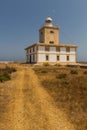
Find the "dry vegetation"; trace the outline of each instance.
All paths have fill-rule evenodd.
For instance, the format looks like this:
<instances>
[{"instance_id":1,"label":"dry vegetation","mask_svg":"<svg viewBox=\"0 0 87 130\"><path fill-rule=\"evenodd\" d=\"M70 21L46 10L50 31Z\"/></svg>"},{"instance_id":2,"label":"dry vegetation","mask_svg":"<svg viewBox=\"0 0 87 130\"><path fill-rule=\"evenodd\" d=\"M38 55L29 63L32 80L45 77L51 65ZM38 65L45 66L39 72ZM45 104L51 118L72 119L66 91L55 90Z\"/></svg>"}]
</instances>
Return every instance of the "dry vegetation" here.
<instances>
[{"instance_id":1,"label":"dry vegetation","mask_svg":"<svg viewBox=\"0 0 87 130\"><path fill-rule=\"evenodd\" d=\"M13 67L6 66L2 68L0 68L0 82L2 82L6 81L11 80L11 74L14 72L16 72L16 69Z\"/></svg>"},{"instance_id":2,"label":"dry vegetation","mask_svg":"<svg viewBox=\"0 0 87 130\"><path fill-rule=\"evenodd\" d=\"M34 67L29 65L23 64L8 64L9 67L16 68L17 72L11 74L11 80L7 81L3 83L0 83L0 130L52 130L87 130L87 77L87 69L74 68L59 66L40 66ZM8 65L3 64L0 64L0 68L3 69Z\"/></svg>"},{"instance_id":3,"label":"dry vegetation","mask_svg":"<svg viewBox=\"0 0 87 130\"><path fill-rule=\"evenodd\" d=\"M34 70L38 76L42 84L42 85L53 98L56 103L57 107L59 108L66 113L70 122L74 125L75 129L76 130L87 130L87 69L75 68L64 66L66 67L60 66L50 66L46 67L40 67L34 68Z\"/></svg>"}]
</instances>

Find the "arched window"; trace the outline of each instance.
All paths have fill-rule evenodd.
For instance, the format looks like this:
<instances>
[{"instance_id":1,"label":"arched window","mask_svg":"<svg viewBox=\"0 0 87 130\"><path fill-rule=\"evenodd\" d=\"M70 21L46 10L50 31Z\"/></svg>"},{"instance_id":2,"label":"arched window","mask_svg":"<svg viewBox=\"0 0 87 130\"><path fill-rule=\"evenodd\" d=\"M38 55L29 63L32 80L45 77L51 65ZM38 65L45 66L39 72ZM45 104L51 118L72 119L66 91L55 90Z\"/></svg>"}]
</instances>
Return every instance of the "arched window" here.
<instances>
[{"instance_id":1,"label":"arched window","mask_svg":"<svg viewBox=\"0 0 87 130\"><path fill-rule=\"evenodd\" d=\"M49 32L53 34L55 32L52 30Z\"/></svg>"},{"instance_id":2,"label":"arched window","mask_svg":"<svg viewBox=\"0 0 87 130\"><path fill-rule=\"evenodd\" d=\"M54 41L49 41L50 44L54 44Z\"/></svg>"}]
</instances>

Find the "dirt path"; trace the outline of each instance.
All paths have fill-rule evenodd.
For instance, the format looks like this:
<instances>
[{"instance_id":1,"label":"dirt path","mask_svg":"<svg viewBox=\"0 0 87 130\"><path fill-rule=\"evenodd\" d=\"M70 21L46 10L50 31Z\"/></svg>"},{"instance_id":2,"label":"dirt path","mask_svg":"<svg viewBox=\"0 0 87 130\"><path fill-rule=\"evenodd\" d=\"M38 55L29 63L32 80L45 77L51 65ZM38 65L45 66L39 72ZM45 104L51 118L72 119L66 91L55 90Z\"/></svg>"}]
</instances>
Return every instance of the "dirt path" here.
<instances>
[{"instance_id":1,"label":"dirt path","mask_svg":"<svg viewBox=\"0 0 87 130\"><path fill-rule=\"evenodd\" d=\"M16 78L12 84L12 85L15 89L13 90L15 90L13 96L14 94L14 101L13 105L14 107L11 113L13 113L13 117L11 121L13 129L0 129L3 130L74 130L73 126L71 125L67 119L67 117L61 110L57 108L53 100L50 96L44 89L39 82L38 78L37 77L31 68L23 67L18 71Z\"/></svg>"}]
</instances>

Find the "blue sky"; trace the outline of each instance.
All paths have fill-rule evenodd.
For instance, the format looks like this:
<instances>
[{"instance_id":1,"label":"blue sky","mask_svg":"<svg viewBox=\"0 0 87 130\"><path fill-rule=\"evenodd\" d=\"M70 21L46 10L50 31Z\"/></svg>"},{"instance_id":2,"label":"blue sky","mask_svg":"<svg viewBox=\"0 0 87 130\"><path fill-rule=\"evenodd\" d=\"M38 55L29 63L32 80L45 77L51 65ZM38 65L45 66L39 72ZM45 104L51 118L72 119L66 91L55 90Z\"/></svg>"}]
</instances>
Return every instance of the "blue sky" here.
<instances>
[{"instance_id":1,"label":"blue sky","mask_svg":"<svg viewBox=\"0 0 87 130\"><path fill-rule=\"evenodd\" d=\"M43 25L45 20L48 16L52 17L54 26L55 25L58 25L60 28L60 40L62 43L66 43L75 44L78 46L77 56L77 60L80 61L87 61L87 0L0 0L0 60L25 60L25 53L24 48L25 48L31 44L32 44L39 41L38 29Z\"/></svg>"}]
</instances>

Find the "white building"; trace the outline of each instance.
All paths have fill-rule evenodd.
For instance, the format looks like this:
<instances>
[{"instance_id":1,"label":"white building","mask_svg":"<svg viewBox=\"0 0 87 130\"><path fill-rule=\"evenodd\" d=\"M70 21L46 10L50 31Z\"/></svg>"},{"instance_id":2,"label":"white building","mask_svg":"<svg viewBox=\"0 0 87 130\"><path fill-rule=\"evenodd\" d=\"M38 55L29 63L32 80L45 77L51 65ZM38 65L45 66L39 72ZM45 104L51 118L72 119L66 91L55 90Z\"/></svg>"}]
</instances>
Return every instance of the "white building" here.
<instances>
[{"instance_id":1,"label":"white building","mask_svg":"<svg viewBox=\"0 0 87 130\"><path fill-rule=\"evenodd\" d=\"M51 64L60 63L76 63L76 50L77 46L75 45L64 44L60 43L59 38L59 30L58 26L53 25L52 22L52 20L49 16L46 20L44 25L40 28L39 33L39 42L36 43L31 45L25 49L26 51L26 62L29 63L37 63L41 64L45 62L47 62Z\"/></svg>"}]
</instances>

